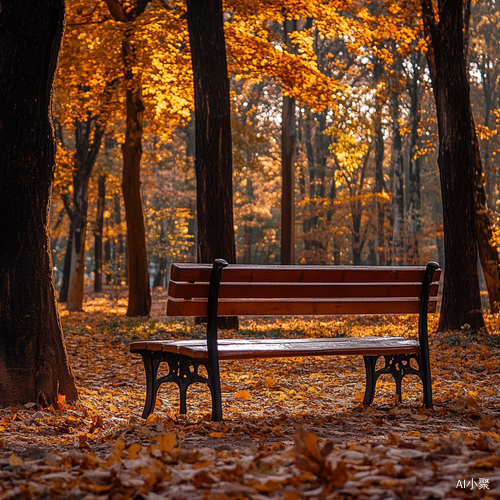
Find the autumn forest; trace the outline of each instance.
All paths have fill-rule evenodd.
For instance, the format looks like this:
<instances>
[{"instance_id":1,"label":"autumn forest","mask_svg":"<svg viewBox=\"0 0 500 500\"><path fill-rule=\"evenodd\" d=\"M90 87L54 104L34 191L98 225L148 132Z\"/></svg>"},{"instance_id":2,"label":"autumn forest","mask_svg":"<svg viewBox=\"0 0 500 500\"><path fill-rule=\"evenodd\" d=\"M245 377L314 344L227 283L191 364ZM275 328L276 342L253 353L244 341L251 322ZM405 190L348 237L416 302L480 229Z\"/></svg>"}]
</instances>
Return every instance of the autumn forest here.
<instances>
[{"instance_id":1,"label":"autumn forest","mask_svg":"<svg viewBox=\"0 0 500 500\"><path fill-rule=\"evenodd\" d=\"M231 125L233 148L233 210L237 263L359 264L420 264L434 259L444 266L443 215L437 162L438 131L431 77L427 66L425 37L418 5L394 3L384 7L373 3L322 4L290 2L284 12L271 3L239 2L226 6L224 24L230 81ZM127 24L113 17L112 2L68 2L67 27L56 81L54 110L58 148L56 177L51 212L51 233L56 282L72 310L82 309L84 279L94 279L96 288L126 282L127 227L122 192L123 146L126 140L126 88L134 83L145 111L139 130L141 189L150 284L165 287L170 261L197 261L197 242L193 80L184 4L151 2L140 16ZM488 207L495 222L498 196L498 136L499 78L496 66L498 47L498 13L494 1L471 5L467 44L472 104L480 145ZM281 225L283 192L282 185L283 134L289 136L294 221L288 228ZM71 278L71 258L82 262L79 278ZM293 231L293 244L283 252L283 232ZM75 231L85 236L85 250L75 250ZM131 45L125 72L122 53L125 41ZM491 229L496 242L496 222ZM285 111L293 116L284 122Z\"/></svg>"},{"instance_id":2,"label":"autumn forest","mask_svg":"<svg viewBox=\"0 0 500 500\"><path fill-rule=\"evenodd\" d=\"M0 498L123 499L375 499L500 498L500 11L497 0L53 0L0 2L0 446ZM286 267L348 273L362 275L347 284L320 277L306 284L314 300L356 302L346 313L296 313L289 303L278 313L220 313L226 294L212 300L214 275L229 272L232 264ZM205 314L166 314L168 304L179 302L168 288L172 273L191 272L195 263L213 265L211 278L185 278L187 286L209 289ZM395 310L364 306L364 302L405 301L407 295L352 295L369 288L418 290L414 303ZM254 287L269 295L249 295L259 308L281 285L298 285L266 277ZM374 273L396 273L395 268L416 278L376 280ZM326 282L347 295L325 295ZM254 349L253 355L231 353L229 347ZM202 299L184 295L187 310ZM270 352L281 345L299 354Z\"/></svg>"}]
</instances>

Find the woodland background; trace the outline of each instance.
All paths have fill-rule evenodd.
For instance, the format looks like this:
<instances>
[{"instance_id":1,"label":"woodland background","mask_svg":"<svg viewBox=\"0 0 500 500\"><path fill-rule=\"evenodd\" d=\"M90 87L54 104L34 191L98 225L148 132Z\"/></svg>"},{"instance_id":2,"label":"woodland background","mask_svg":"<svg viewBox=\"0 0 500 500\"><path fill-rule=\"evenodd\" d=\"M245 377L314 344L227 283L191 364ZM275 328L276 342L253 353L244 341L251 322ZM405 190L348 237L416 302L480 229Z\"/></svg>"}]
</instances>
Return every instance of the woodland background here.
<instances>
[{"instance_id":1,"label":"woodland background","mask_svg":"<svg viewBox=\"0 0 500 500\"><path fill-rule=\"evenodd\" d=\"M437 162L437 122L419 5L414 3L333 2L306 7L300 2L290 2L280 11L273 2L235 1L225 4L224 25L229 69L232 117L234 216L237 262L266 264L283 263L281 213L286 194L282 188L283 136L288 135L292 166L294 238L288 261L303 264L421 264L434 259L444 266L442 209ZM125 93L133 81L143 104L144 121L142 127L141 190L150 285L166 286L169 264L174 261L197 261L197 245L193 81L185 7L182 2L147 2L143 13L129 22L118 22L112 13L113 2L67 1L67 23L55 87L54 108L58 145L56 177L51 207L51 239L55 278L62 302L68 301L68 310L82 310L83 280L94 279L96 292L107 284L116 290L127 283L127 234L121 185L126 121ZM493 221L493 246L498 247L499 161L500 99L500 14L496 1L466 2L466 47L472 104L480 146L486 194ZM124 39L130 44L130 54L123 59ZM85 241L84 251L75 247L75 239ZM85 267L73 276L79 258Z\"/></svg>"},{"instance_id":2,"label":"woodland background","mask_svg":"<svg viewBox=\"0 0 500 500\"><path fill-rule=\"evenodd\" d=\"M189 393L189 415L178 415L177 394L169 388L159 392L156 411L146 422L138 419L144 400L144 375L138 359L127 351L131 340L204 337L204 329L184 319L164 318L168 262L198 260L205 235L196 222L203 216L194 184L204 146L194 142L195 130L193 86L197 89L193 19L206 4L221 16L207 16L204 29L217 17L222 31L222 4L216 0L179 1L66 1L66 26L53 99L58 148L55 185L51 188L55 152L50 115L52 77L63 30L65 3L61 0L0 3L0 28L0 216L0 497L5 498L167 498L381 498L500 498L499 330L500 282L498 251L499 11L495 2L321 2L237 0L224 4L224 31L229 65L233 162L223 158L232 171L234 208L205 228L213 233L234 216L235 243L233 261L259 263L360 264L418 264L436 258L445 269L445 289L439 327L436 315L430 316L434 409L421 408L420 384L405 379L403 403L394 400L394 381L380 380L374 406L362 407L363 366L349 357L229 362L223 372L224 423L210 423L208 390L197 385ZM416 317L395 316L379 318L295 318L261 322L245 319L237 331L221 331L221 336L311 337L415 334ZM488 279L491 314L483 314L477 300L477 248ZM459 82L463 99L448 103L443 115L443 94L454 96ZM48 256L47 219L50 198L52 270ZM210 195L203 200L211 215L222 199ZM64 305L54 305L53 272ZM475 127L468 111L469 79ZM225 63L218 82L226 81ZM451 172L455 184L442 181ZM484 247L493 250L484 261Z\"/></svg>"}]
</instances>

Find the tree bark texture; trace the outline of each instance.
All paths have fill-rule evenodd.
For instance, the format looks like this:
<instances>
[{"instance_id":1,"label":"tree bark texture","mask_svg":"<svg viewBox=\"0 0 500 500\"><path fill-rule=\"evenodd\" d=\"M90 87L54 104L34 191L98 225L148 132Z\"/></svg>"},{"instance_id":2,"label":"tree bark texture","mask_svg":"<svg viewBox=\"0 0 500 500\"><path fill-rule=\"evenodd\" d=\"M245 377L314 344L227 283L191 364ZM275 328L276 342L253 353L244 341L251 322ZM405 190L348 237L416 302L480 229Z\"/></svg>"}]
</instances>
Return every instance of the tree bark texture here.
<instances>
[{"instance_id":1,"label":"tree bark texture","mask_svg":"<svg viewBox=\"0 0 500 500\"><path fill-rule=\"evenodd\" d=\"M187 0L187 14L194 82L195 106L195 165L197 189L197 252L198 262L212 262L219 257L230 263L236 263L236 254L233 212L232 161L232 149L229 86L223 24L222 0ZM238 328L238 317L225 318L218 317L218 328Z\"/></svg>"},{"instance_id":2,"label":"tree bark texture","mask_svg":"<svg viewBox=\"0 0 500 500\"><path fill-rule=\"evenodd\" d=\"M106 184L106 175L100 175L98 181L98 195L96 215L96 221L94 235L94 258L95 262L94 277L94 292L102 292L103 281L102 277L103 259L103 239L104 219Z\"/></svg>"},{"instance_id":3,"label":"tree bark texture","mask_svg":"<svg viewBox=\"0 0 500 500\"><path fill-rule=\"evenodd\" d=\"M222 14L222 4L220 0L188 0L188 22L195 91L195 141L196 155L195 164L197 187L198 251L198 261L209 263L219 257L233 264L236 259L233 213L232 170L232 151L230 113L229 88Z\"/></svg>"},{"instance_id":4,"label":"tree bark texture","mask_svg":"<svg viewBox=\"0 0 500 500\"><path fill-rule=\"evenodd\" d=\"M282 121L282 188L281 211L281 264L295 264L295 162L296 140L296 131L295 98L284 95L283 98ZM291 50L291 42L288 36L289 32L293 31L296 26L296 21L291 21L285 20L283 26L283 39L289 50Z\"/></svg>"},{"instance_id":5,"label":"tree bark texture","mask_svg":"<svg viewBox=\"0 0 500 500\"><path fill-rule=\"evenodd\" d=\"M0 0L0 140L0 156L2 163L0 176L0 406L33 402L46 406L55 401L59 392L74 401L78 395L69 364L56 305L50 252L49 225L48 217L55 162L55 143L51 115L52 87L63 32L64 14L64 2L60 0L21 2Z\"/></svg>"},{"instance_id":6,"label":"tree bark texture","mask_svg":"<svg viewBox=\"0 0 500 500\"><path fill-rule=\"evenodd\" d=\"M438 5L439 22L435 17L431 0L422 0L424 25L431 38L428 56L437 111L439 139L439 153L438 158L443 206L444 240L446 264L441 312L438 331L457 330L466 323L474 329L485 326L481 310L476 239L475 180L473 136L473 123L464 48L464 23L462 2L454 0L439 0Z\"/></svg>"},{"instance_id":7,"label":"tree bark texture","mask_svg":"<svg viewBox=\"0 0 500 500\"><path fill-rule=\"evenodd\" d=\"M75 142L76 146L75 165L73 171L73 204L70 218L71 244L69 282L66 310L71 311L83 311L85 268L85 245L88 214L88 193L90 177L97 158L104 130L95 118L89 117L86 122L76 121L75 126Z\"/></svg>"}]
</instances>

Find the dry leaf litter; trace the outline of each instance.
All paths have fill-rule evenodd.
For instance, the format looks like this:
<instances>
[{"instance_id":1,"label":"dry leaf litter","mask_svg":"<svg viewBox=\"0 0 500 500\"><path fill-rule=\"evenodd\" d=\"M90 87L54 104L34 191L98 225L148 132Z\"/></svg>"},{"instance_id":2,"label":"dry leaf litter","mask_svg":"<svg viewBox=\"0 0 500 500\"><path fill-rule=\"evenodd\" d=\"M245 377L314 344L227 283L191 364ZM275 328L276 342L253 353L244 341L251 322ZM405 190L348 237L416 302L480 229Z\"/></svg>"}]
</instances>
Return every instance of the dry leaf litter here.
<instances>
[{"instance_id":1,"label":"dry leaf litter","mask_svg":"<svg viewBox=\"0 0 500 500\"><path fill-rule=\"evenodd\" d=\"M386 375L378 381L374 406L363 408L364 369L361 357L299 358L224 362L221 369L224 422L211 423L209 390L198 384L188 390L188 415L179 415L177 387L170 384L161 387L155 412L146 422L140 418L144 401L145 380L141 360L127 351L130 342L137 339L185 338L204 337L203 328L183 320L171 321L163 317L165 295L156 293L152 318L134 319L125 318L126 300L93 294L80 314L60 310L69 354L80 392L79 402L69 404L62 395L51 408L39 408L34 403L0 410L0 498L131 499L189 498L238 499L282 498L287 500L325 498L348 498L375 499L500 498L500 345L498 316L486 316L490 335L464 328L459 332L443 335L431 334L431 359L435 408L429 411L421 407L421 386L413 376L403 382L403 404L394 400L394 382ZM254 321L243 319L239 332L222 332L221 336L288 337L318 336L415 335L416 318L412 316L323 319L285 318ZM430 319L431 332L436 328L437 316Z\"/></svg>"}]
</instances>

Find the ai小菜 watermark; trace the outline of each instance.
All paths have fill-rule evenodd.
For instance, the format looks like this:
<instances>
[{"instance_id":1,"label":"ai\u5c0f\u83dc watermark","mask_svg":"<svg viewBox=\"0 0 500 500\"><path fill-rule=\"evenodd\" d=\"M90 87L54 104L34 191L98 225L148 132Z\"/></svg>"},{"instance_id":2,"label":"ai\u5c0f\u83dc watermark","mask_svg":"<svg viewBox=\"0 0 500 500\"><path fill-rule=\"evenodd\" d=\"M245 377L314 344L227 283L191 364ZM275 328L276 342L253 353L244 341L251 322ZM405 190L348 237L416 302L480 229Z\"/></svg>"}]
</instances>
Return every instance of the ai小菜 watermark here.
<instances>
[{"instance_id":1,"label":"ai\u5c0f\u83dc watermark","mask_svg":"<svg viewBox=\"0 0 500 500\"><path fill-rule=\"evenodd\" d=\"M478 478L478 480L473 479L459 479L457 483L456 488L467 489L473 490L474 488L481 489L489 489L489 478Z\"/></svg>"}]
</instances>

